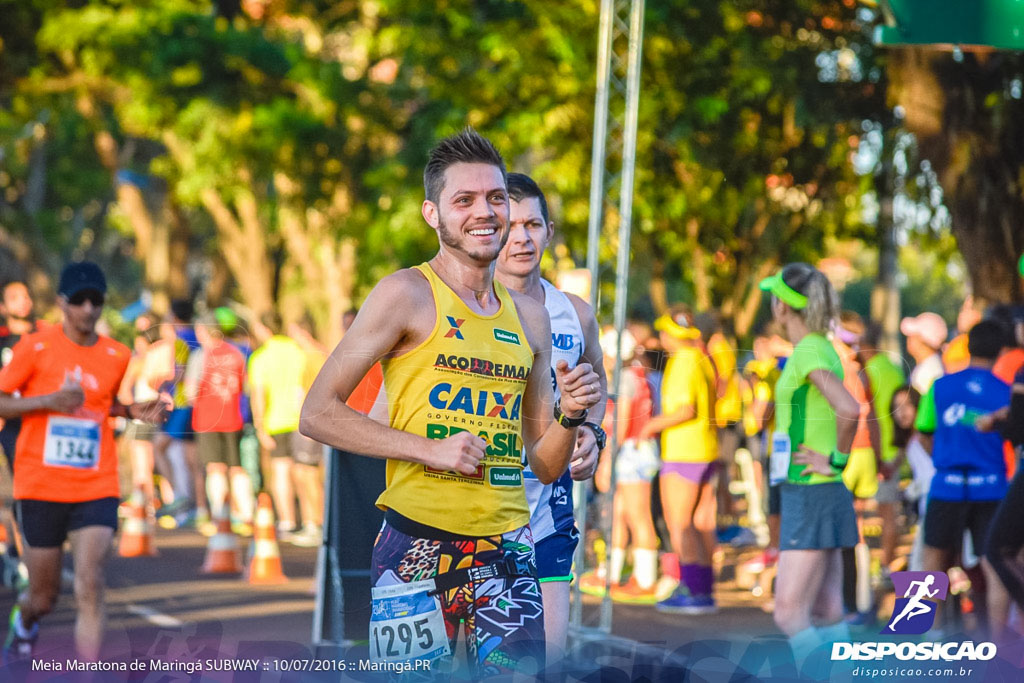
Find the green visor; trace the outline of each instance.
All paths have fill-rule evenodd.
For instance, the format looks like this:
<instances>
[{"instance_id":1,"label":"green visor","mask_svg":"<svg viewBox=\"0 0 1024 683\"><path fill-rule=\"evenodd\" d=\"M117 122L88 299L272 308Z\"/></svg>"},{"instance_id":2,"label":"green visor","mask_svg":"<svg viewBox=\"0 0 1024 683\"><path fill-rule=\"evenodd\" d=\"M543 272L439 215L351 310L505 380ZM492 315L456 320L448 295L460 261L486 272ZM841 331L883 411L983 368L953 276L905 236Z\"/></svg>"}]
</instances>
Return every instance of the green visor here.
<instances>
[{"instance_id":1,"label":"green visor","mask_svg":"<svg viewBox=\"0 0 1024 683\"><path fill-rule=\"evenodd\" d=\"M765 278L760 282L759 287L762 291L768 291L781 301L796 310L800 310L806 307L808 302L807 297L794 290L784 282L781 271L775 275Z\"/></svg>"}]
</instances>

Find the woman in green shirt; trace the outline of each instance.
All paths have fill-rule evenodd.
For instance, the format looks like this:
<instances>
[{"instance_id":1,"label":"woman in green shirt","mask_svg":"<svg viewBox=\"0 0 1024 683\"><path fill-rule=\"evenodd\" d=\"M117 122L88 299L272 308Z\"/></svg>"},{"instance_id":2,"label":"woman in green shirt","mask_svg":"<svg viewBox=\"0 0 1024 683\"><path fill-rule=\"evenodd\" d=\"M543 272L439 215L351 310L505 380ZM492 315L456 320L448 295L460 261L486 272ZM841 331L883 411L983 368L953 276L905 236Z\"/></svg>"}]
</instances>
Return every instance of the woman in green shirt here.
<instances>
[{"instance_id":1,"label":"woman in green shirt","mask_svg":"<svg viewBox=\"0 0 1024 683\"><path fill-rule=\"evenodd\" d=\"M860 406L844 387L841 361L827 337L838 314L838 300L833 288L823 273L804 263L792 263L760 283L761 289L771 293L771 312L795 347L776 384L776 424L772 439L770 470L773 483L780 482L781 506L780 553L778 563L774 620L788 637L797 662L823 643L849 640L849 630L843 619L841 547L853 547L858 539L852 496L840 476L849 456L859 416Z\"/></svg>"}]
</instances>

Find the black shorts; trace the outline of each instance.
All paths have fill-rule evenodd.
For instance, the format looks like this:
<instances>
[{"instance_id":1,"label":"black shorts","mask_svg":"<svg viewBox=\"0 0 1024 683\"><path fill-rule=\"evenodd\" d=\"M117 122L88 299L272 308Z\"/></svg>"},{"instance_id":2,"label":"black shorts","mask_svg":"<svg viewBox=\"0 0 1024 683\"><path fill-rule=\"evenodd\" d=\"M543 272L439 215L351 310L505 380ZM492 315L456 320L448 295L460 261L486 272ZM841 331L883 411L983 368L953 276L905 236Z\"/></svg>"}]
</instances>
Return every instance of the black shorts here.
<instances>
[{"instance_id":1,"label":"black shorts","mask_svg":"<svg viewBox=\"0 0 1024 683\"><path fill-rule=\"evenodd\" d=\"M15 512L23 538L31 548L43 548L60 547L66 539L69 532L89 526L106 526L116 531L118 524L118 513L119 500L115 497L103 498L73 503L54 502L30 499L20 499L15 501Z\"/></svg>"},{"instance_id":2,"label":"black shorts","mask_svg":"<svg viewBox=\"0 0 1024 683\"><path fill-rule=\"evenodd\" d=\"M927 506L924 525L926 545L934 548L951 551L959 550L962 544L964 530L970 530L976 551L980 552L985 546L989 528L999 505L999 501L972 502L968 501L949 501L929 499Z\"/></svg>"},{"instance_id":3,"label":"black shorts","mask_svg":"<svg viewBox=\"0 0 1024 683\"><path fill-rule=\"evenodd\" d=\"M240 451L241 431L235 432L196 432L195 438L198 460L204 466L215 463L225 464L229 467L241 467Z\"/></svg>"}]
</instances>

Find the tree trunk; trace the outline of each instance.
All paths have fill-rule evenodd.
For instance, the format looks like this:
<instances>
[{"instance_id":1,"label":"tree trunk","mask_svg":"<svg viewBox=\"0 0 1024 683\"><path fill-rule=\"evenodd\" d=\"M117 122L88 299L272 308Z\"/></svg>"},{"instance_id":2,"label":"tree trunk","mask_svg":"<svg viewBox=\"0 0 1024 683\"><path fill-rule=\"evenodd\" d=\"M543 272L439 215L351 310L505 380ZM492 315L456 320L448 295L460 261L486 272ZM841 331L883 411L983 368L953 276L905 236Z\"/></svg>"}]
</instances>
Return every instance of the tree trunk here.
<instances>
[{"instance_id":1,"label":"tree trunk","mask_svg":"<svg viewBox=\"0 0 1024 683\"><path fill-rule=\"evenodd\" d=\"M235 215L216 191L212 188L207 188L201 192L201 201L217 226L221 252L236 281L242 301L252 310L255 317L274 310L275 304L273 293L274 273L270 263L265 235L262 230L243 229Z\"/></svg>"},{"instance_id":2,"label":"tree trunk","mask_svg":"<svg viewBox=\"0 0 1024 683\"><path fill-rule=\"evenodd\" d=\"M952 220L952 230L965 261L974 295L992 301L1024 300L1024 278L1018 277L1016 263L1024 249L1024 124L1024 102L1005 96L1006 83L1019 76L1020 58L1007 54L979 55L967 53L958 64L950 54L922 48L903 48L890 50L889 71L892 94L905 109L907 129L916 135L921 156L929 160L939 179Z\"/></svg>"},{"instance_id":3,"label":"tree trunk","mask_svg":"<svg viewBox=\"0 0 1024 683\"><path fill-rule=\"evenodd\" d=\"M664 261L656 256L652 256L652 272L648 287L650 299L655 316L659 316L664 314L668 311L669 307L667 292L667 287L664 276Z\"/></svg>"},{"instance_id":4,"label":"tree trunk","mask_svg":"<svg viewBox=\"0 0 1024 683\"><path fill-rule=\"evenodd\" d=\"M710 284L707 273L705 253L699 242L699 235L700 227L697 218L691 217L686 224L686 230L692 251L692 260L694 292L695 296L695 307L698 312L709 310L712 302L711 297Z\"/></svg>"}]
</instances>

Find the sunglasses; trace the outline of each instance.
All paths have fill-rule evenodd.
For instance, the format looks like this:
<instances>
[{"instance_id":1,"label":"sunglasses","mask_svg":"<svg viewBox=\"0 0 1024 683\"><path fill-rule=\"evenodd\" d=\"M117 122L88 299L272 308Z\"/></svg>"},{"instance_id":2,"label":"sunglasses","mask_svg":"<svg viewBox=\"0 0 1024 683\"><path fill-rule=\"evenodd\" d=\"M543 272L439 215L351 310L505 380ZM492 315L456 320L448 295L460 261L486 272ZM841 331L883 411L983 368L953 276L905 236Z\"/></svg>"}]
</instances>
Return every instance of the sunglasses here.
<instances>
[{"instance_id":1,"label":"sunglasses","mask_svg":"<svg viewBox=\"0 0 1024 683\"><path fill-rule=\"evenodd\" d=\"M94 290L84 290L74 294L68 298L68 303L73 306L82 306L87 300L95 307L103 307L105 300L104 294Z\"/></svg>"}]
</instances>

